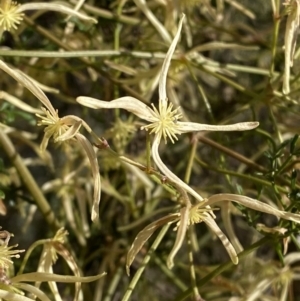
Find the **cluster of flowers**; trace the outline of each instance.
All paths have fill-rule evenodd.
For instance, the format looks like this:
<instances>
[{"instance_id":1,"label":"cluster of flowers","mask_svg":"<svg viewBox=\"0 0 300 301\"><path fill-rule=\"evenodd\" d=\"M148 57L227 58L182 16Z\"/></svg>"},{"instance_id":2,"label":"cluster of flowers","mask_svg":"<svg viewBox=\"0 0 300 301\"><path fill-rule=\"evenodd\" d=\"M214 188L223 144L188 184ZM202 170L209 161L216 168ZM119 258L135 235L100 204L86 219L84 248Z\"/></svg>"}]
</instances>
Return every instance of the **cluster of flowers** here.
<instances>
[{"instance_id":1,"label":"cluster of flowers","mask_svg":"<svg viewBox=\"0 0 300 301\"><path fill-rule=\"evenodd\" d=\"M211 206L218 202L236 202L255 210L274 215L280 218L300 223L300 215L283 211L259 201L245 196L230 194L224 194L214 195L205 199L177 176L164 164L159 153L159 147L162 140L166 143L168 138L173 143L177 140L177 136L187 132L210 131L239 131L252 130L258 126L259 122L245 122L228 125L210 125L198 123L180 121L182 115L179 108L174 108L172 103L168 99L166 90L167 76L171 60L179 40L185 16L183 15L179 23L177 32L170 46L163 63L159 78L159 93L158 108L153 105L148 106L136 98L130 97L122 97L108 102L83 96L77 98L77 103L95 109L123 109L150 123L140 128L154 135L152 143L151 155L157 167L178 190L184 200L184 206L180 211L164 218L163 223L178 223L176 241L168 259L168 267L173 267L173 260L183 241L187 228L192 224L203 222L220 238L234 264L238 263L237 251L215 222L215 217ZM92 213L91 217L94 222L99 219L99 207L101 187L99 169L96 153L88 139L79 132L82 127L89 133L93 134L92 130L85 121L74 115L60 117L47 97L35 81L19 70L15 69L0 60L0 68L11 76L35 95L44 106L43 113L37 115L41 120L38 125L45 126L45 134L40 148L46 149L49 140L52 136L55 142L61 142L72 139L82 145L90 160L94 181L94 192ZM22 21L23 11L28 9L43 8L58 10L70 14L71 12L60 7L55 4L26 4L18 6L10 1L3 1L7 4L0 8L0 25L4 31L14 27ZM148 231L150 236L160 223L155 222L146 227L137 237L128 254L127 263L128 269L143 243L136 244L142 234ZM195 203L191 204L189 195L195 198ZM83 18L82 14L76 13L76 16Z\"/></svg>"}]
</instances>

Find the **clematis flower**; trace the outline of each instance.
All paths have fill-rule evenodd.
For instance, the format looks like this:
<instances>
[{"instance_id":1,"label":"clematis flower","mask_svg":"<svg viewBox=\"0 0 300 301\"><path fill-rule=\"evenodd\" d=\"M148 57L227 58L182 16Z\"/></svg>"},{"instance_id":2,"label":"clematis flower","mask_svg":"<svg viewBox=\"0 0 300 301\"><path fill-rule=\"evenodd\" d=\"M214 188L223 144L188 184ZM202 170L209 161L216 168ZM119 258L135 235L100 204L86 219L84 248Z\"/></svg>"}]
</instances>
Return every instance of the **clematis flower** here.
<instances>
[{"instance_id":1,"label":"clematis flower","mask_svg":"<svg viewBox=\"0 0 300 301\"><path fill-rule=\"evenodd\" d=\"M19 245L8 246L10 238L14 235L5 230L1 230L0 233L0 283L9 284L10 284L10 280L7 275L9 269L13 264L13 260L12 262L11 258L18 258L20 257L19 253L26 251L24 250L11 250L14 248L18 246Z\"/></svg>"},{"instance_id":2,"label":"clematis flower","mask_svg":"<svg viewBox=\"0 0 300 301\"><path fill-rule=\"evenodd\" d=\"M46 108L42 108L44 115L39 114L35 115L42 119L37 125L45 126L44 132L45 132L41 145L41 149L45 150L51 137L53 137L55 142L61 142L72 139L78 142L82 146L90 161L94 182L94 189L92 213L91 217L94 222L98 217L101 188L101 184L98 161L93 147L87 138L78 132L82 126L90 133L93 131L91 129L84 120L74 115L70 115L60 118L57 110L54 109L49 99L35 82L31 80L28 76L19 70L12 68L2 61L0 59L0 68L12 77L19 83L33 93Z\"/></svg>"},{"instance_id":3,"label":"clematis flower","mask_svg":"<svg viewBox=\"0 0 300 301\"><path fill-rule=\"evenodd\" d=\"M178 223L176 229L177 233L174 245L168 257L167 262L168 267L172 268L174 264L174 258L178 251L181 247L185 237L188 226L204 222L221 241L233 263L238 265L238 258L236 250L229 240L219 227L215 221L216 216L215 216L211 207L213 205L220 202L235 202L254 210L273 215L277 217L297 223L300 223L300 215L279 210L267 204L245 196L233 194L216 194L206 199L202 202L192 205L186 197L186 206L181 209L180 212L171 214L160 219L150 224L138 233L127 255L126 268L129 275L129 268L137 254L146 242L154 232L156 230L163 225L169 223Z\"/></svg>"},{"instance_id":4,"label":"clematis flower","mask_svg":"<svg viewBox=\"0 0 300 301\"><path fill-rule=\"evenodd\" d=\"M29 10L36 10L55 11L59 12L64 13L70 16L74 16L86 21L97 23L96 19L89 17L70 8L62 4L54 3L41 2L33 3L18 4L17 2L9 0L2 0L0 4L0 37L4 31L9 31L13 29L17 29L17 26L22 22L24 14L23 12Z\"/></svg>"},{"instance_id":5,"label":"clematis flower","mask_svg":"<svg viewBox=\"0 0 300 301\"><path fill-rule=\"evenodd\" d=\"M257 122L246 122L227 125L212 125L190 122L183 122L179 121L182 116L178 108L173 108L173 104L168 101L166 90L167 75L172 56L174 52L179 39L183 22L185 16L183 15L179 23L177 32L171 44L164 60L159 78L159 99L158 110L153 104L149 107L137 99L129 96L116 99L109 102L99 100L94 98L81 96L76 99L78 103L94 109L124 109L134 114L138 117L150 123L140 128L144 129L155 135L152 144L152 156L155 163L163 174L176 184L183 188L189 193L194 196L197 200L202 201L202 197L172 172L168 168L162 161L158 151L160 143L163 138L166 144L168 137L173 144L178 138L176 137L183 133L203 131L241 131L255 129L260 124Z\"/></svg>"},{"instance_id":6,"label":"clematis flower","mask_svg":"<svg viewBox=\"0 0 300 301\"><path fill-rule=\"evenodd\" d=\"M64 238L67 233L62 229L60 229L53 239L36 241L27 252L20 270L18 276L8 275L14 263L11 259L20 257L20 253L26 250L11 250L18 245L8 246L10 239L13 235L7 231L3 230L0 231L0 296L1 300L13 301L34 301L37 299L46 301L50 301L49 294L46 295L38 286L43 282L48 282L54 298L50 300L62 300L61 296L56 287L56 282L75 283L75 295L74 300L79 300L79 294L81 290L81 282L88 282L95 281L103 277L106 273L99 274L95 276L89 276L87 277L81 276L80 271L76 264L75 260L66 247L64 243ZM45 245L42 253L38 271L24 274L23 270L33 249L41 244ZM52 270L52 265L57 258L56 252L57 253L62 256L74 273L75 276L54 274ZM25 282L39 282L39 285L34 286ZM25 292L31 293L34 297L29 298L25 296Z\"/></svg>"}]
</instances>

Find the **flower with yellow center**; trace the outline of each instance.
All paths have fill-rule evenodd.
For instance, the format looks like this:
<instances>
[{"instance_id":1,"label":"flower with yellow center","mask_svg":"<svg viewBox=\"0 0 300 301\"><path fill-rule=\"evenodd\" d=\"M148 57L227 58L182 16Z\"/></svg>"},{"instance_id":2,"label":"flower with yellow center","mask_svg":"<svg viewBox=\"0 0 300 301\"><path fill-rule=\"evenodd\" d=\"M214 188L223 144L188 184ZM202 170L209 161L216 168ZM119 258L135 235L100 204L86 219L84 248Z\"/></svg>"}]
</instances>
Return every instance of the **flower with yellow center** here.
<instances>
[{"instance_id":1,"label":"flower with yellow center","mask_svg":"<svg viewBox=\"0 0 300 301\"><path fill-rule=\"evenodd\" d=\"M9 241L12 235L14 234L12 234L7 231L3 230L1 231L0 232L0 283L9 284L10 284L10 280L6 274L9 268L9 267L13 265L13 260L12 262L11 258L18 258L20 257L19 253L26 251L24 250L11 250L19 245L16 245L18 244L12 246L8 246Z\"/></svg>"},{"instance_id":2,"label":"flower with yellow center","mask_svg":"<svg viewBox=\"0 0 300 301\"><path fill-rule=\"evenodd\" d=\"M76 116L72 115L65 116L61 118L58 116L58 112L53 107L49 99L37 84L25 74L20 71L9 66L7 64L0 60L0 68L15 79L20 84L27 89L39 99L39 101L47 108L42 108L46 116L38 114L36 115L42 120L37 124L46 126L44 132L45 132L43 140L41 144L41 149L42 151L46 149L49 140L52 136L55 142L61 142L72 139L78 142L83 148L89 159L94 181L94 190L92 212L91 217L93 221L96 221L99 216L99 206L101 190L101 182L97 157L92 145L86 137L79 133L80 129L82 125L89 133L93 132L84 120Z\"/></svg>"},{"instance_id":3,"label":"flower with yellow center","mask_svg":"<svg viewBox=\"0 0 300 301\"><path fill-rule=\"evenodd\" d=\"M19 12L18 10L20 5L13 1L9 0L3 0L5 1L1 1L0 8L0 28L4 31L9 31L12 29L17 29L17 25L20 24L23 19L23 13Z\"/></svg>"},{"instance_id":4,"label":"flower with yellow center","mask_svg":"<svg viewBox=\"0 0 300 301\"><path fill-rule=\"evenodd\" d=\"M238 258L236 248L231 243L227 237L219 227L215 220L216 217L213 213L212 205L222 202L234 202L254 210L268 214L270 214L282 219L288 220L296 223L300 223L300 215L288 212L282 211L274 207L255 199L241 195L231 194L216 194L194 205L191 204L187 197L185 207L181 208L180 212L171 214L160 219L150 224L138 233L127 255L126 267L129 274L129 269L135 257L144 244L156 230L164 224L173 223L178 223L175 229L177 232L175 243L167 259L167 264L169 268L173 267L175 257L181 247L185 237L188 227L192 225L204 222L210 229L221 241L233 263L238 264Z\"/></svg>"},{"instance_id":5,"label":"flower with yellow center","mask_svg":"<svg viewBox=\"0 0 300 301\"><path fill-rule=\"evenodd\" d=\"M172 181L184 189L198 200L203 201L202 197L172 172L168 168L162 161L159 155L158 149L162 138L167 142L168 137L172 143L177 140L177 136L183 133L203 131L239 131L250 130L257 127L260 123L256 122L246 122L229 125L211 125L189 122L183 122L179 121L182 115L178 112L179 108L173 109L173 104L168 101L166 90L167 75L171 60L173 54L180 36L183 21L185 16L183 15L179 23L177 32L170 46L163 63L159 78L159 103L158 110L152 103L152 108L146 105L137 99L129 96L116 99L109 102L83 96L76 98L77 102L88 107L96 109L124 109L149 122L150 124L141 127L141 129L150 130L150 132L155 134L152 146L152 155L153 159L160 171Z\"/></svg>"},{"instance_id":6,"label":"flower with yellow center","mask_svg":"<svg viewBox=\"0 0 300 301\"><path fill-rule=\"evenodd\" d=\"M2 35L3 31L9 31L12 29L17 29L17 25L18 25L22 22L24 14L23 12L29 10L34 10L55 11L64 13L70 16L74 16L86 21L97 23L96 19L89 17L70 8L62 4L54 3L42 2L19 4L17 2L9 0L0 0L0 34Z\"/></svg>"}]
</instances>

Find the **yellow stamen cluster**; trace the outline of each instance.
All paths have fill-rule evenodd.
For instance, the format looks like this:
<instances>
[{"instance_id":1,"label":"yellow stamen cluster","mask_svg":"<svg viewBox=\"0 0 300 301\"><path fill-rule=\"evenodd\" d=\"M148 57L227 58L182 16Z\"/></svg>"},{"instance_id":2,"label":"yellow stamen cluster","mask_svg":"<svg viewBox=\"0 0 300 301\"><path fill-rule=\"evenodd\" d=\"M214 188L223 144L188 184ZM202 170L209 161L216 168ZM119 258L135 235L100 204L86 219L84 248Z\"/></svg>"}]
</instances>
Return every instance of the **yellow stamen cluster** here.
<instances>
[{"instance_id":1,"label":"yellow stamen cluster","mask_svg":"<svg viewBox=\"0 0 300 301\"><path fill-rule=\"evenodd\" d=\"M3 282L3 280L6 276L6 270L10 267L8 266L13 265L13 261L11 259L12 257L16 258L20 257L19 253L24 252L24 250L11 250L19 245L16 245L18 244L12 246L8 246L9 241L11 237L14 235L10 233L7 231L3 230L1 231L0 232L0 270L1 278L0 282Z\"/></svg>"},{"instance_id":2,"label":"yellow stamen cluster","mask_svg":"<svg viewBox=\"0 0 300 301\"><path fill-rule=\"evenodd\" d=\"M200 223L205 219L208 217L216 218L215 217L211 208L200 208L198 207L203 205L200 203L198 204L197 204L190 209L189 216L189 224L195 224Z\"/></svg>"},{"instance_id":3,"label":"yellow stamen cluster","mask_svg":"<svg viewBox=\"0 0 300 301\"><path fill-rule=\"evenodd\" d=\"M173 110L173 104L167 101L163 101L165 102L159 101L159 111L152 103L153 111L152 109L154 122L148 125L142 127L142 129L147 129L145 130L151 129L150 134L153 133L158 134L161 138L162 136L167 143L167 138L168 136L173 144L174 140L178 140L176 136L182 132L178 129L177 121L182 118L182 114L178 113L179 107Z\"/></svg>"},{"instance_id":4,"label":"yellow stamen cluster","mask_svg":"<svg viewBox=\"0 0 300 301\"><path fill-rule=\"evenodd\" d=\"M53 239L52 238L49 244L47 244L47 246L51 253L52 262L55 263L58 257L57 254L56 248L57 248L62 244L64 244L66 240L66 235L67 237L68 233L64 228L60 228L55 235Z\"/></svg>"},{"instance_id":5,"label":"yellow stamen cluster","mask_svg":"<svg viewBox=\"0 0 300 301\"><path fill-rule=\"evenodd\" d=\"M45 112L45 116L37 114L35 115L40 118L42 119L37 124L40 126L46 126L44 130L44 131L49 137L53 136L54 141L56 141L56 138L62 135L68 128L61 120L58 115L58 111L56 109L55 115L52 115L47 109L43 108L41 109Z\"/></svg>"},{"instance_id":6,"label":"yellow stamen cluster","mask_svg":"<svg viewBox=\"0 0 300 301\"><path fill-rule=\"evenodd\" d=\"M6 269L8 269L11 264L12 266L13 262L10 258L15 257L15 258L19 258L20 257L19 253L22 252L24 252L24 250L11 250L19 245L17 245L18 244L8 247L9 246L5 245L0 246L0 267Z\"/></svg>"},{"instance_id":7,"label":"yellow stamen cluster","mask_svg":"<svg viewBox=\"0 0 300 301\"><path fill-rule=\"evenodd\" d=\"M20 24L23 19L23 13L18 12L18 9L20 5L13 1L9 0L3 0L5 1L1 1L0 8L0 28L4 31L10 31L13 27L13 29L17 29L17 25Z\"/></svg>"}]
</instances>

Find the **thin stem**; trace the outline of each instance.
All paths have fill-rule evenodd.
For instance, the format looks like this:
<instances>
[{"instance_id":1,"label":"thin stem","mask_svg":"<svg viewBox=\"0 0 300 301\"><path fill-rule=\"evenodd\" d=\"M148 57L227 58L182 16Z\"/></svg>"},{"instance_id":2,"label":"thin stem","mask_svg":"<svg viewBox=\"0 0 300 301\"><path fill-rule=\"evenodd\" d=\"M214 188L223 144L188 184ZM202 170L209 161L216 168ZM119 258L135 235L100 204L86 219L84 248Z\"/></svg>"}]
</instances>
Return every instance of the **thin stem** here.
<instances>
[{"instance_id":1,"label":"thin stem","mask_svg":"<svg viewBox=\"0 0 300 301\"><path fill-rule=\"evenodd\" d=\"M187 183L189 183L191 175L193 165L196 153L197 148L197 144L198 144L196 139L193 139L192 144L191 153L190 151L189 159L186 170L184 181Z\"/></svg>"},{"instance_id":2,"label":"thin stem","mask_svg":"<svg viewBox=\"0 0 300 301\"><path fill-rule=\"evenodd\" d=\"M231 149L224 146L208 138L203 135L198 135L197 138L201 142L211 146L212 147L230 156L247 165L248 166L260 171L266 171L266 169L262 166L258 164L244 156L236 152Z\"/></svg>"},{"instance_id":3,"label":"thin stem","mask_svg":"<svg viewBox=\"0 0 300 301\"><path fill-rule=\"evenodd\" d=\"M199 291L197 287L196 278L195 268L194 264L193 251L191 240L191 235L192 235L191 231L192 231L190 226L187 232L187 242L189 250L188 253L190 268L191 282L193 291L194 299L196 301L202 300L201 299L201 297Z\"/></svg>"},{"instance_id":4,"label":"thin stem","mask_svg":"<svg viewBox=\"0 0 300 301\"><path fill-rule=\"evenodd\" d=\"M273 9L274 27L272 41L272 48L271 46L272 52L272 60L270 68L270 73L271 79L273 78L274 74L275 63L277 46L278 37L280 21L281 21L280 16L280 0L276 0L276 5L273 0Z\"/></svg>"},{"instance_id":5,"label":"thin stem","mask_svg":"<svg viewBox=\"0 0 300 301\"><path fill-rule=\"evenodd\" d=\"M247 179L254 182L259 184L263 186L274 187L279 191L286 194L289 192L288 190L280 186L276 185L274 185L274 183L261 179L247 174L243 174L215 167L206 163L198 158L197 156L196 158L196 162L201 166L208 169L213 170L220 173L227 174L241 178Z\"/></svg>"},{"instance_id":6,"label":"thin stem","mask_svg":"<svg viewBox=\"0 0 300 301\"><path fill-rule=\"evenodd\" d=\"M135 274L129 285L127 290L122 299L122 301L128 301L136 285L144 271L151 258L152 253L155 251L164 237L167 231L170 226L170 224L166 224L161 230L144 259L140 267Z\"/></svg>"},{"instance_id":7,"label":"thin stem","mask_svg":"<svg viewBox=\"0 0 300 301\"><path fill-rule=\"evenodd\" d=\"M9 137L5 134L2 129L0 132L0 144L12 162L19 174L24 184L32 196L36 204L48 223L55 231L59 229L59 223L55 216L55 215L41 190L39 186L26 166L23 160L14 147Z\"/></svg>"},{"instance_id":8,"label":"thin stem","mask_svg":"<svg viewBox=\"0 0 300 301\"><path fill-rule=\"evenodd\" d=\"M132 25L138 25L140 22L140 20L136 18L119 14L114 14L113 12L100 8L84 3L83 6L84 10L89 13L102 18L110 20L114 20L125 24ZM71 0L69 1L73 4L77 4L77 0Z\"/></svg>"},{"instance_id":9,"label":"thin stem","mask_svg":"<svg viewBox=\"0 0 300 301\"><path fill-rule=\"evenodd\" d=\"M179 279L179 278L172 270L168 269L164 262L162 261L160 257L153 254L153 259L154 261L166 276L182 291L184 291L188 289L188 286L183 282Z\"/></svg>"},{"instance_id":10,"label":"thin stem","mask_svg":"<svg viewBox=\"0 0 300 301\"><path fill-rule=\"evenodd\" d=\"M229 262L222 264L210 273L204 277L199 281L198 280L197 286L198 288L203 287L206 283L230 268L232 268L234 265L232 261L229 261ZM271 241L271 237L264 237L257 242L253 244L245 250L238 255L239 259L239 260L245 257L259 247ZM182 301L187 299L193 292L193 288L190 288L184 292L177 297L174 301Z\"/></svg>"},{"instance_id":11,"label":"thin stem","mask_svg":"<svg viewBox=\"0 0 300 301\"><path fill-rule=\"evenodd\" d=\"M147 130L146 135L146 161L147 159L146 171L149 172L151 168L151 145L149 132Z\"/></svg>"},{"instance_id":12,"label":"thin stem","mask_svg":"<svg viewBox=\"0 0 300 301\"><path fill-rule=\"evenodd\" d=\"M108 288L107 294L106 295L103 301L110 301L114 295L114 294L117 290L117 288L123 274L123 267L124 266L120 265L117 270L112 279Z\"/></svg>"},{"instance_id":13,"label":"thin stem","mask_svg":"<svg viewBox=\"0 0 300 301\"><path fill-rule=\"evenodd\" d=\"M212 111L212 109L208 99L206 96L206 94L202 86L199 82L193 71L193 70L188 62L187 62L186 66L187 66L190 73L190 74L195 82L197 86L199 92L203 100L204 104L212 122L216 121L214 119L214 117Z\"/></svg>"},{"instance_id":14,"label":"thin stem","mask_svg":"<svg viewBox=\"0 0 300 301\"><path fill-rule=\"evenodd\" d=\"M91 67L95 69L100 74L105 78L114 83L119 85L123 90L133 97L137 98L142 101L146 103L147 103L147 100L143 98L140 94L126 85L122 84L118 79L112 77L109 73L105 71L101 68L95 65L88 60L84 57L80 57L79 60L84 63L87 67ZM61 48L68 51L72 51L73 49L66 43L64 43L58 38L49 31L44 28L41 26L36 24L36 23L26 16L24 16L24 20L28 25L33 27L36 31L57 45Z\"/></svg>"}]
</instances>

